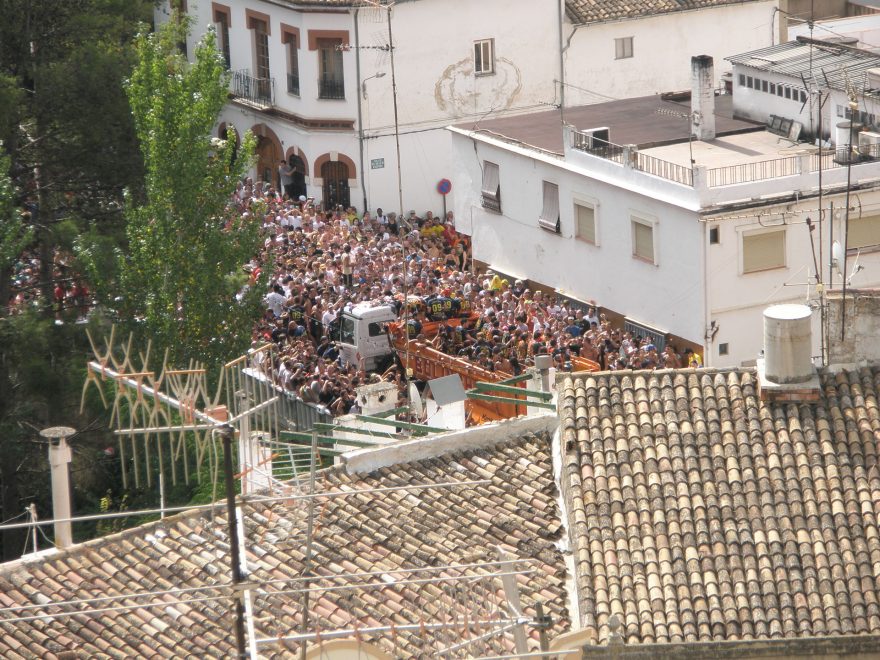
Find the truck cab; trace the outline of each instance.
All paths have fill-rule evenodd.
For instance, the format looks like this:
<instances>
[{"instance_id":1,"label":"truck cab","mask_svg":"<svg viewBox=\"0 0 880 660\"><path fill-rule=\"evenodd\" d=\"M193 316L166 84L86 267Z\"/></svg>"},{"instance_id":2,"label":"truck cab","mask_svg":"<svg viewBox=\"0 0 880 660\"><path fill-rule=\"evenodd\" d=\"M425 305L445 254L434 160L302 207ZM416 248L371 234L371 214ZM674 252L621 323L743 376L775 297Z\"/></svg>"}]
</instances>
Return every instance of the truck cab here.
<instances>
[{"instance_id":1,"label":"truck cab","mask_svg":"<svg viewBox=\"0 0 880 660\"><path fill-rule=\"evenodd\" d=\"M389 363L393 357L394 352L388 333L387 324L397 320L397 310L391 305L371 306L367 303L354 306L350 311L343 313L340 321L338 342L344 362L357 365L367 371L375 371Z\"/></svg>"}]
</instances>

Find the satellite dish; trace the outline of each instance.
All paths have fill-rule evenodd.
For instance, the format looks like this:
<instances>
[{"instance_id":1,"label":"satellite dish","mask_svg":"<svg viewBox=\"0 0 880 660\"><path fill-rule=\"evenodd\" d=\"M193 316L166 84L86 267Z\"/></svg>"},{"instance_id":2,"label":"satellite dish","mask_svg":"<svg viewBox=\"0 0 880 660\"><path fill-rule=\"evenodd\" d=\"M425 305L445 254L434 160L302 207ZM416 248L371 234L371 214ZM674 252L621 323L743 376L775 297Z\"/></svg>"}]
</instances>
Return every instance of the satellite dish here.
<instances>
[{"instance_id":1,"label":"satellite dish","mask_svg":"<svg viewBox=\"0 0 880 660\"><path fill-rule=\"evenodd\" d=\"M832 264L837 271L838 275L843 276L842 270L842 266L844 259L844 254L842 246L839 241L834 241L832 245Z\"/></svg>"}]
</instances>

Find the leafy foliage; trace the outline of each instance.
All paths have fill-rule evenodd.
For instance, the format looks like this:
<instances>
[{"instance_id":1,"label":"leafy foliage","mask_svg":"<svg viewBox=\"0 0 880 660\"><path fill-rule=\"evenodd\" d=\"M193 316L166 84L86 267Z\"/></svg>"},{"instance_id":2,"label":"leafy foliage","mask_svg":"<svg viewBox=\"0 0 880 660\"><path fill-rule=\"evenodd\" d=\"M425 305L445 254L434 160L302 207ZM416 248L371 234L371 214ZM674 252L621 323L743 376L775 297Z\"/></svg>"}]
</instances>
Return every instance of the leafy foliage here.
<instances>
[{"instance_id":1,"label":"leafy foliage","mask_svg":"<svg viewBox=\"0 0 880 660\"><path fill-rule=\"evenodd\" d=\"M128 250L118 261L119 319L130 319L138 337L151 339L160 352L168 348L173 362L182 365L193 359L214 367L243 351L248 344L258 302L253 290L235 302L241 267L258 250L258 223L244 221L227 206L238 180L246 172L254 147L254 138L248 133L237 155L234 142L212 140L211 133L228 93L229 78L212 31L196 47L192 64L179 53L177 44L185 40L189 22L176 16L153 34L141 33L136 40L137 63L126 87L145 164L145 203L137 205L129 198L126 209Z\"/></svg>"}]
</instances>

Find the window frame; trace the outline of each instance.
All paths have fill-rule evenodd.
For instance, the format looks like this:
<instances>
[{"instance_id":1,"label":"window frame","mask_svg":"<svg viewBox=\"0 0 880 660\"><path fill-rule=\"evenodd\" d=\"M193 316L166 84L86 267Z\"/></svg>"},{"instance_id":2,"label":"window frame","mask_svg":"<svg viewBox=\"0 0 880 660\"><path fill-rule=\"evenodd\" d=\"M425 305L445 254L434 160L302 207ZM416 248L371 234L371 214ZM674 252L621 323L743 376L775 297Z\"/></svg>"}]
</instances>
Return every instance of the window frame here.
<instances>
[{"instance_id":1,"label":"window frame","mask_svg":"<svg viewBox=\"0 0 880 660\"><path fill-rule=\"evenodd\" d=\"M623 37L614 38L615 46L615 60L629 59L634 57L634 36L627 36Z\"/></svg>"},{"instance_id":2,"label":"window frame","mask_svg":"<svg viewBox=\"0 0 880 660\"><path fill-rule=\"evenodd\" d=\"M631 256L638 261L659 267L657 233L656 229L659 224L655 218L636 212L630 212L630 219L631 247ZM637 249L636 226L644 226L651 230L651 245L652 253L650 259L645 256L638 253Z\"/></svg>"},{"instance_id":3,"label":"window frame","mask_svg":"<svg viewBox=\"0 0 880 660\"><path fill-rule=\"evenodd\" d=\"M287 48L287 79L286 90L289 95L299 98L301 95L301 80L299 66L299 50L301 46L301 42L300 29L283 24L281 26L282 38L282 42Z\"/></svg>"},{"instance_id":4,"label":"window frame","mask_svg":"<svg viewBox=\"0 0 880 660\"><path fill-rule=\"evenodd\" d=\"M575 239L587 244L598 247L600 245L598 215L599 205L596 200L580 197L574 197L572 206L573 212L573 235ZM592 220L592 226L593 239L591 240L583 236L580 231L581 226L578 208L587 208L591 210L593 215Z\"/></svg>"},{"instance_id":5,"label":"window frame","mask_svg":"<svg viewBox=\"0 0 880 660\"><path fill-rule=\"evenodd\" d=\"M473 61L474 72L475 76L487 76L496 74L495 59L495 51L494 38L474 40ZM488 50L489 69L485 66L486 55L485 50ZM479 56L480 66L477 65L479 52Z\"/></svg>"},{"instance_id":6,"label":"window frame","mask_svg":"<svg viewBox=\"0 0 880 660\"><path fill-rule=\"evenodd\" d=\"M720 225L709 226L709 245L720 245Z\"/></svg>"},{"instance_id":7,"label":"window frame","mask_svg":"<svg viewBox=\"0 0 880 660\"><path fill-rule=\"evenodd\" d=\"M500 168L498 164L487 160L483 160L483 165L481 187L481 207L492 212L502 214L500 188Z\"/></svg>"},{"instance_id":8,"label":"window frame","mask_svg":"<svg viewBox=\"0 0 880 660\"><path fill-rule=\"evenodd\" d=\"M847 229L846 244L847 255L853 255L860 251L863 252L873 252L880 251L880 214L862 218L850 218ZM866 224L870 222L878 225L873 228L873 233L879 234L877 242L873 242L854 245L851 242L853 239L852 233L854 228L858 228L862 223Z\"/></svg>"},{"instance_id":9,"label":"window frame","mask_svg":"<svg viewBox=\"0 0 880 660\"><path fill-rule=\"evenodd\" d=\"M785 226L779 225L771 228L755 230L747 230L742 232L740 238L740 271L741 275L748 275L776 270L784 269L788 267L787 260L787 234ZM769 265L758 268L752 268L746 271L746 262L747 240L768 236L777 233L782 235L782 248L781 263L776 265Z\"/></svg>"},{"instance_id":10,"label":"window frame","mask_svg":"<svg viewBox=\"0 0 880 660\"><path fill-rule=\"evenodd\" d=\"M231 50L229 40L229 31L231 27L231 11L230 7L212 1L212 14L214 25L215 23L218 39L218 48L223 57L224 62L227 70L231 70Z\"/></svg>"},{"instance_id":11,"label":"window frame","mask_svg":"<svg viewBox=\"0 0 880 660\"><path fill-rule=\"evenodd\" d=\"M561 235L561 217L559 199L559 185L553 181L542 180L542 207L538 219L538 226L544 230L557 235ZM555 208L555 223L553 220L554 210Z\"/></svg>"},{"instance_id":12,"label":"window frame","mask_svg":"<svg viewBox=\"0 0 880 660\"><path fill-rule=\"evenodd\" d=\"M318 37L316 41L316 49L318 53L318 81L319 85L318 98L322 100L345 100L345 81L343 52L344 44L342 38L332 37ZM338 76L334 75L332 81L339 84L341 91L341 95L337 96L330 94L325 94L324 82L332 80L327 74L327 62L328 54L334 58L333 69L338 69Z\"/></svg>"}]
</instances>

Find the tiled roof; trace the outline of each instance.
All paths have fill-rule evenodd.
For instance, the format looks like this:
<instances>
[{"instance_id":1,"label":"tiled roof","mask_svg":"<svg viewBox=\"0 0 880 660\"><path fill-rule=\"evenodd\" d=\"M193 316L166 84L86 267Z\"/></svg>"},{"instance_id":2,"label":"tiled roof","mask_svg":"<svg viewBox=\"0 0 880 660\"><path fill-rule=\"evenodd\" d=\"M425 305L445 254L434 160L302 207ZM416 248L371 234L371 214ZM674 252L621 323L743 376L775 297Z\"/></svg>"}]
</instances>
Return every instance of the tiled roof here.
<instances>
[{"instance_id":1,"label":"tiled roof","mask_svg":"<svg viewBox=\"0 0 880 660\"><path fill-rule=\"evenodd\" d=\"M759 400L755 371L611 372L563 379L561 386L563 461L562 487L569 510L581 624L594 630L593 643L608 642L610 617L617 614L625 644L750 640L880 633L880 474L878 470L880 368L821 375L822 397L818 404L765 405Z\"/></svg>"},{"instance_id":2,"label":"tiled roof","mask_svg":"<svg viewBox=\"0 0 880 660\"><path fill-rule=\"evenodd\" d=\"M758 0L566 0L566 6L567 14L574 24L579 24L636 18L652 15L663 14L681 11L743 4Z\"/></svg>"},{"instance_id":3,"label":"tiled roof","mask_svg":"<svg viewBox=\"0 0 880 660\"><path fill-rule=\"evenodd\" d=\"M518 579L524 608L533 617L535 600L542 600L554 619L553 635L567 629L564 562L554 543L561 533L547 434L508 440L493 448L467 451L386 468L364 475L349 475L340 467L321 472L320 491L346 491L396 485L489 480L485 485L376 493L320 499L314 541L314 571L319 575L382 571L386 575L357 578L357 583L380 583L380 588L318 591L310 599L311 625L325 632L339 628L429 623L469 617L471 630L398 632L363 636L397 657L425 657L440 648L489 631L472 621L492 617L503 592L499 579L396 585L392 582L427 577L423 574L394 573L395 569L496 561L495 546L501 546L518 558L531 559L534 573ZM226 520L220 510L214 519L206 512L190 512L72 548L46 559L0 568L0 607L229 583ZM219 595L216 591L154 597L141 602L165 601L166 606L0 624L0 658L53 658L63 651L73 651L76 657L229 657L234 654L229 598L208 602L172 604L176 601ZM306 515L303 505L262 504L250 499L244 508L247 557L250 582L286 581L262 587L269 594L255 599L257 639L300 633L302 593L291 593L303 571ZM273 644L261 647L261 657L289 657L296 646ZM510 632L501 640L462 651L511 651ZM537 633L529 627L531 646L537 649ZM453 571L440 571L430 576L453 576ZM15 613L0 611L0 621ZM121 605L119 601L91 606ZM17 614L43 614L44 610Z\"/></svg>"}]
</instances>

